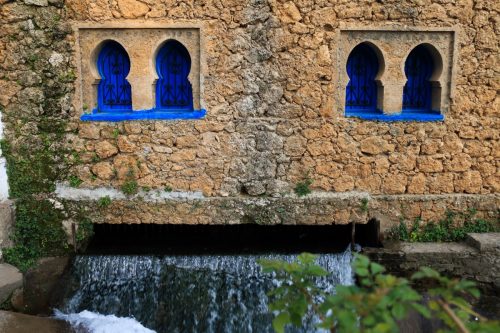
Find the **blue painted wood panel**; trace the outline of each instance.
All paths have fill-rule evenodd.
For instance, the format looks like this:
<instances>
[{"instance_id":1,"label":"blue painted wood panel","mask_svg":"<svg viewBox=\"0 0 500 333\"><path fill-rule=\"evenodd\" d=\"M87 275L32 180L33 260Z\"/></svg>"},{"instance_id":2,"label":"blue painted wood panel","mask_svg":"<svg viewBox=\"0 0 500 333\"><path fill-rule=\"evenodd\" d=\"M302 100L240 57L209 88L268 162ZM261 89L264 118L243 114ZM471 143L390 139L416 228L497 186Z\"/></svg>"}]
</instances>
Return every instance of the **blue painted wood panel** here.
<instances>
[{"instance_id":1,"label":"blue painted wood panel","mask_svg":"<svg viewBox=\"0 0 500 333\"><path fill-rule=\"evenodd\" d=\"M377 106L377 86L375 80L375 78L379 70L379 66L377 56L370 46L365 44L360 44L353 49L349 56L347 63L347 72L350 79L346 88L346 111L364 110L362 111L371 110L375 111Z\"/></svg>"},{"instance_id":2,"label":"blue painted wood panel","mask_svg":"<svg viewBox=\"0 0 500 333\"><path fill-rule=\"evenodd\" d=\"M407 82L404 87L403 96L403 112L414 110L419 110L425 112L431 111L431 95L432 89L430 81L429 82L434 70L434 66L432 58L429 52L424 45L419 45L410 52L405 63L405 74L407 78Z\"/></svg>"},{"instance_id":3,"label":"blue painted wood panel","mask_svg":"<svg viewBox=\"0 0 500 333\"><path fill-rule=\"evenodd\" d=\"M180 111L178 110L193 111L193 100L192 87L188 77L191 67L191 59L188 51L180 42L173 40L168 40L158 53L156 61L156 67L159 78L156 85L156 109Z\"/></svg>"},{"instance_id":4,"label":"blue painted wood panel","mask_svg":"<svg viewBox=\"0 0 500 333\"><path fill-rule=\"evenodd\" d=\"M120 44L114 41L109 41L103 47L99 54L97 62L97 66L101 79L98 88L98 111L103 112L118 112L132 110L131 87L126 78L130 70L130 61L126 51Z\"/></svg>"}]
</instances>

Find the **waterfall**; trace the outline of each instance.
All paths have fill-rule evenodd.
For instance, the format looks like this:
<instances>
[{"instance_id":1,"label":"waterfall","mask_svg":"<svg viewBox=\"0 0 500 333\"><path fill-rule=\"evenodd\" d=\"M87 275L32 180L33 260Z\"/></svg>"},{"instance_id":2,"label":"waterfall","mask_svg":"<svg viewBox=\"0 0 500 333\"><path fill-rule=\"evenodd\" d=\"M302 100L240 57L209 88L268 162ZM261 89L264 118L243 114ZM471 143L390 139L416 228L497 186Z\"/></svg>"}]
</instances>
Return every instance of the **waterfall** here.
<instances>
[{"instance_id":1,"label":"waterfall","mask_svg":"<svg viewBox=\"0 0 500 333\"><path fill-rule=\"evenodd\" d=\"M65 313L78 313L84 311L121 317L132 317L146 327L159 333L194 332L200 333L239 332L273 332L271 325L273 315L269 314L267 292L279 283L268 274L263 274L257 261L262 258L292 261L297 257L293 255L272 254L268 255L169 255L165 256L141 255L82 255L75 258L71 272L70 292L61 309ZM321 278L318 283L327 291L332 292L337 284L349 285L353 283L351 268L351 252L349 250L338 254L320 254L317 262L330 273L327 277ZM313 318L304 321L304 328L296 332L313 332Z\"/></svg>"}]
</instances>

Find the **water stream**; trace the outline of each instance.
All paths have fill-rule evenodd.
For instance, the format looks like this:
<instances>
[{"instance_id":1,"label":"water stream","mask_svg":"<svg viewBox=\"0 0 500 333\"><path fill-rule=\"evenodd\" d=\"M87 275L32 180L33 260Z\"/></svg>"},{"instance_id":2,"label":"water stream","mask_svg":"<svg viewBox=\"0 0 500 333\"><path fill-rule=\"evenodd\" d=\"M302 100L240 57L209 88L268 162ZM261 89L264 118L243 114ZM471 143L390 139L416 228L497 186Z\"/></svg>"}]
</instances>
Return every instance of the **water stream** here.
<instances>
[{"instance_id":1,"label":"water stream","mask_svg":"<svg viewBox=\"0 0 500 333\"><path fill-rule=\"evenodd\" d=\"M277 258L291 261L297 256L276 254L272 255L176 255L163 256L143 255L83 255L75 258L69 283L71 290L58 316L72 322L74 326L85 325L85 320L100 320L103 326L107 319L116 321L116 317L133 318L145 327L159 333L192 332L202 333L223 332L273 332L271 324L273 316L267 310L268 300L266 293L278 283L273 277L262 273L257 262L258 258ZM325 290L332 292L337 284L353 284L350 262L352 253L348 250L342 253L320 255L318 263L332 274L318 281ZM295 332L314 332L313 325L314 318L304 322L304 328ZM87 330L94 332L113 332L113 330L100 330L88 324Z\"/></svg>"}]
</instances>

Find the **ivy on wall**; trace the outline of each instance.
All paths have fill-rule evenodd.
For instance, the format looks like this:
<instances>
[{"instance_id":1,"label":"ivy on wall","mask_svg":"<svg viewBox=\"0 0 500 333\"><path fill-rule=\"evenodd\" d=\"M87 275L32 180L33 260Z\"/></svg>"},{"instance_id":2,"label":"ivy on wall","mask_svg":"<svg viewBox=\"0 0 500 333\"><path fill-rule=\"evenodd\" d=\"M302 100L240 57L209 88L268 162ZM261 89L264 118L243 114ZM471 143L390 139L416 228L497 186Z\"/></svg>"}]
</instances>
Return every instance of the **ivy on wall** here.
<instances>
[{"instance_id":1,"label":"ivy on wall","mask_svg":"<svg viewBox=\"0 0 500 333\"><path fill-rule=\"evenodd\" d=\"M74 71L70 62L72 46L67 37L71 32L71 28L61 19L65 16L64 1L45 7L30 6L19 3L10 5L18 7L19 21L8 25L16 29L11 35L6 37L8 47L18 61L15 67L3 63L5 75L0 79L9 81L14 79L21 89L13 100L1 111L6 125L6 138L0 142L3 154L7 162L7 172L10 190L10 197L15 201L16 219L11 237L15 246L2 250L5 260L24 270L34 264L40 256L67 254L71 250L62 222L71 219L80 225L77 240L82 242L91 232L90 223L77 211L67 211L64 202L55 201L52 197L56 182L67 179L69 168L79 161L77 157L66 145L67 123L71 110L68 97L73 93ZM49 59L55 54L62 60L56 64Z\"/></svg>"}]
</instances>

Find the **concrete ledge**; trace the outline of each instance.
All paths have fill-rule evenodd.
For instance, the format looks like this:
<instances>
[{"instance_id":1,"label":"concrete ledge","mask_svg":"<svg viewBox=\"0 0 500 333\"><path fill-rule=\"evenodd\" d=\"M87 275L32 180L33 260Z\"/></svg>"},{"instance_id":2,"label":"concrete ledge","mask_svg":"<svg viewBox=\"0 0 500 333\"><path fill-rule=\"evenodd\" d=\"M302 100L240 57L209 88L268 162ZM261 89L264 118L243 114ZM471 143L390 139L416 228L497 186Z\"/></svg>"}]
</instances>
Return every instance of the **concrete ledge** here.
<instances>
[{"instance_id":1,"label":"concrete ledge","mask_svg":"<svg viewBox=\"0 0 500 333\"><path fill-rule=\"evenodd\" d=\"M256 223L266 225L282 224L291 225L322 225L356 223L366 223L373 218L379 220L382 232L398 224L401 218L410 221L420 217L423 221L437 221L445 217L447 210L463 212L473 208L477 211L477 217L488 219L495 218L496 208L500 203L500 195L372 195L362 192L314 192L307 196L300 197L290 194L279 197L253 197L249 196L229 197L206 197L188 192L174 192L158 196L154 190L128 198L122 195L110 196L112 200L108 206L102 207L97 204L103 192L96 190L87 190L79 189L74 191L57 191L57 195L76 210L84 209L93 223L113 223L138 224L142 223L167 224L211 224L215 225Z\"/></svg>"},{"instance_id":2,"label":"concrete ledge","mask_svg":"<svg viewBox=\"0 0 500 333\"><path fill-rule=\"evenodd\" d=\"M468 233L466 243L482 252L493 251L500 251L500 233Z\"/></svg>"}]
</instances>

